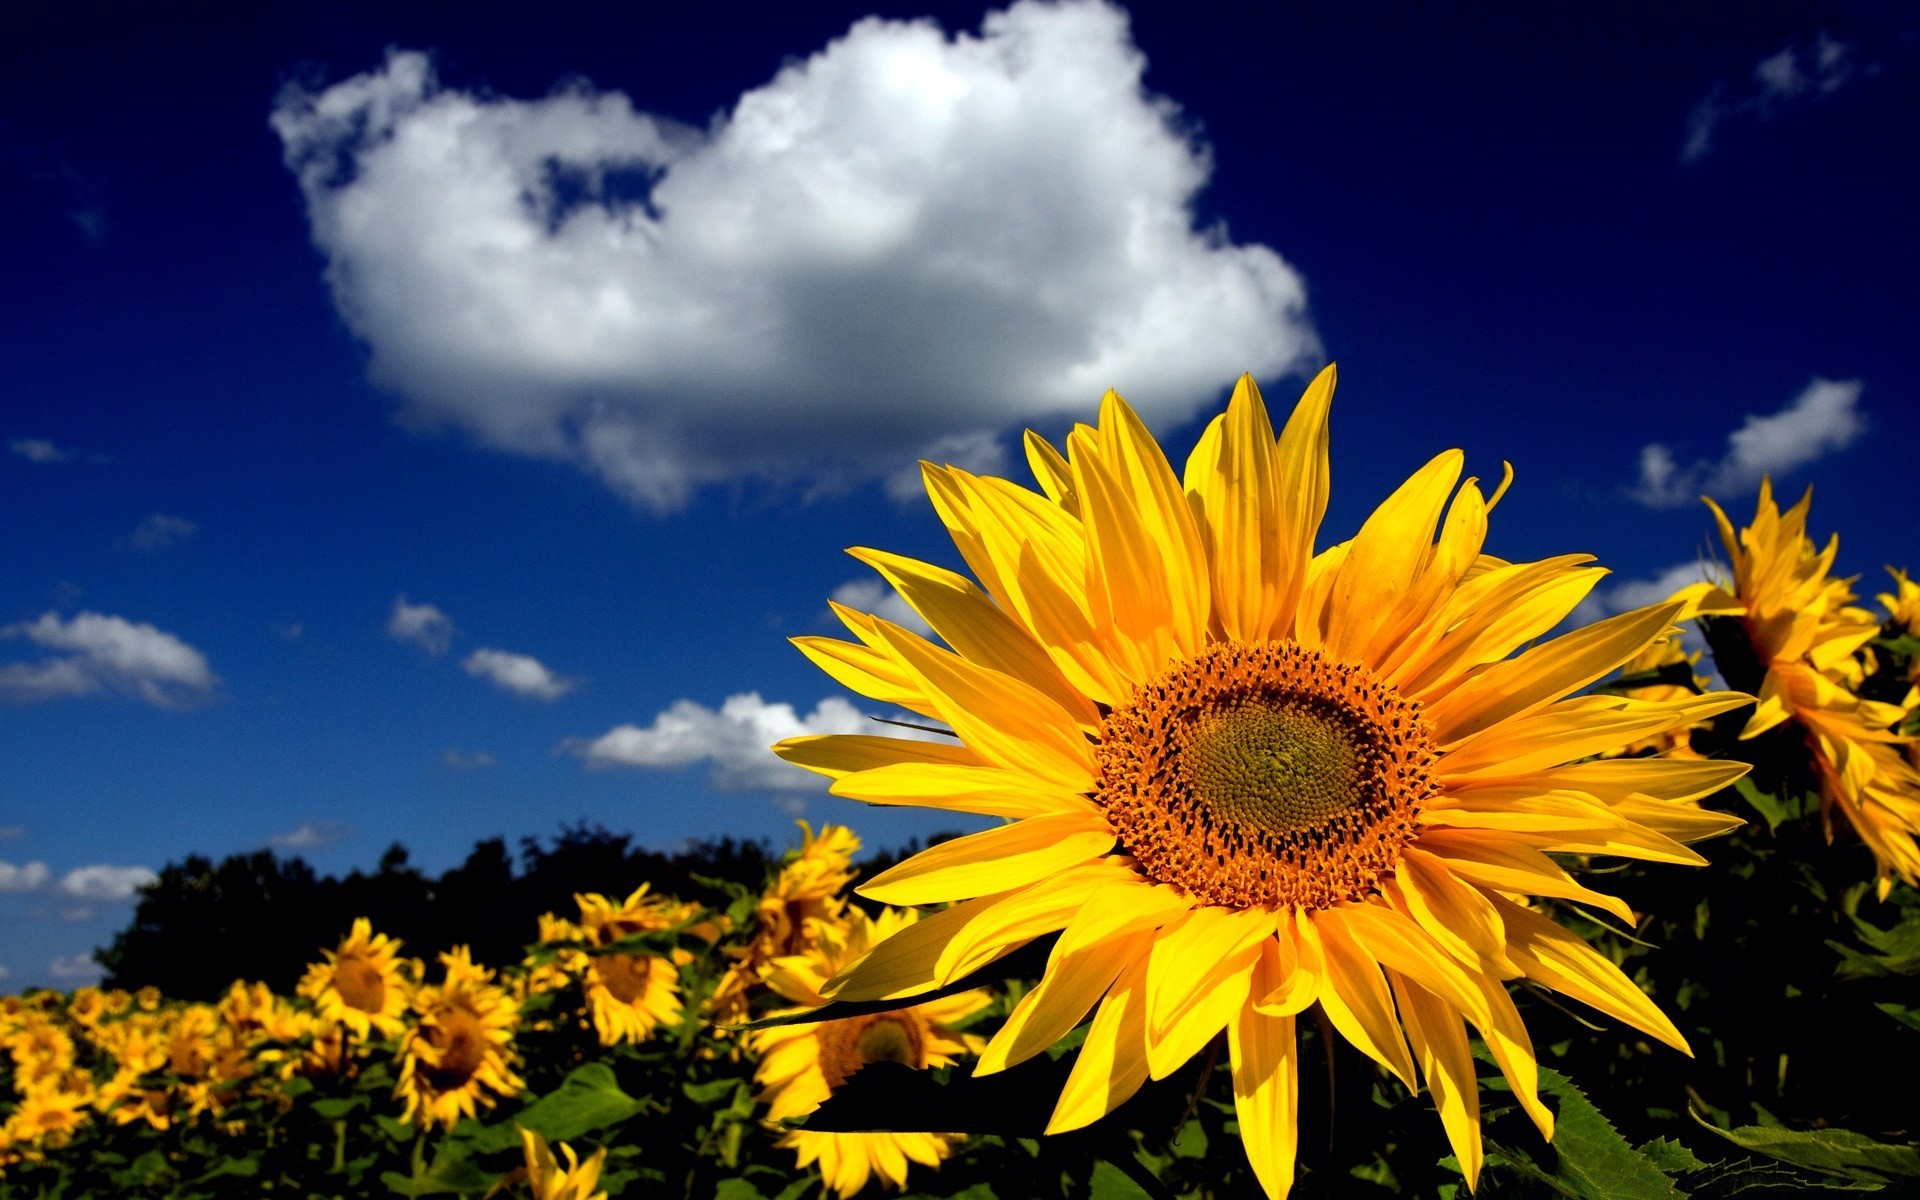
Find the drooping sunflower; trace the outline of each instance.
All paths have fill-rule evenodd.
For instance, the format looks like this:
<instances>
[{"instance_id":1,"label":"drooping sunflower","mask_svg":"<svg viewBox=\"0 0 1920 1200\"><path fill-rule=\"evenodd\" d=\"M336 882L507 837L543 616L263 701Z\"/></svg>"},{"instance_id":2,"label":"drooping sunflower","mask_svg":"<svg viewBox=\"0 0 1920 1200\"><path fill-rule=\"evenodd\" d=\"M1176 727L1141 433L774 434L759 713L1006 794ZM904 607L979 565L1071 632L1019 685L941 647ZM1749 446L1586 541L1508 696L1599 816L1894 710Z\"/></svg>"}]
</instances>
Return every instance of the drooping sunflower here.
<instances>
[{"instance_id":1,"label":"drooping sunflower","mask_svg":"<svg viewBox=\"0 0 1920 1200\"><path fill-rule=\"evenodd\" d=\"M606 1156L605 1147L597 1151L582 1164L571 1147L563 1143L560 1149L566 1160L566 1167L560 1166L546 1140L536 1133L521 1126L520 1130L531 1200L607 1200L607 1193L596 1189Z\"/></svg>"},{"instance_id":2,"label":"drooping sunflower","mask_svg":"<svg viewBox=\"0 0 1920 1200\"><path fill-rule=\"evenodd\" d=\"M823 825L817 834L806 821L797 822L804 838L798 850L791 852L762 895L757 908L752 941L731 952L735 958L708 1001L708 1013L717 1024L725 1025L745 1020L753 994L770 962L778 958L803 953L815 946L819 931L840 922L847 903L843 893L855 874L851 858L861 847L860 839L846 826Z\"/></svg>"},{"instance_id":3,"label":"drooping sunflower","mask_svg":"<svg viewBox=\"0 0 1920 1200\"><path fill-rule=\"evenodd\" d=\"M402 1033L412 982L398 955L401 943L387 935L373 933L369 918L355 918L349 933L333 951L322 951L324 961L311 964L296 991L313 1002L322 1018L342 1024L364 1039L376 1030L382 1037L397 1037Z\"/></svg>"},{"instance_id":4,"label":"drooping sunflower","mask_svg":"<svg viewBox=\"0 0 1920 1200\"><path fill-rule=\"evenodd\" d=\"M395 1095L406 1102L402 1120L428 1128L439 1125L450 1129L463 1116L474 1117L479 1106L493 1107L497 1096L518 1094L526 1085L514 1072L512 1041L518 1018L517 1006L503 988L492 982L493 972L473 964L467 946L438 956L445 972L441 984L417 988L412 1003L419 1021L407 1031L400 1048L401 1069Z\"/></svg>"},{"instance_id":5,"label":"drooping sunflower","mask_svg":"<svg viewBox=\"0 0 1920 1200\"><path fill-rule=\"evenodd\" d=\"M921 1069L950 1065L962 1054L978 1054L983 1042L952 1028L987 1005L988 995L971 990L908 1008L818 1023L775 1026L748 1035L748 1048L762 1057L755 1076L772 1123L804 1115L817 1109L847 1078L873 1062L890 1061ZM818 1164L825 1184L843 1198L854 1196L875 1174L897 1189L904 1188L909 1161L936 1168L959 1140L955 1135L935 1133L844 1133L789 1130L778 1145L796 1150L799 1168ZM777 994L807 1009L827 1003L820 989L840 970L915 922L915 912L886 909L873 919L853 908L842 921L823 927L808 951L772 961L764 979Z\"/></svg>"},{"instance_id":6,"label":"drooping sunflower","mask_svg":"<svg viewBox=\"0 0 1920 1200\"><path fill-rule=\"evenodd\" d=\"M1758 706L1739 736L1750 739L1791 720L1804 736L1820 786L1823 826L1831 840L1836 815L1850 826L1875 857L1878 895L1884 900L1896 878L1920 887L1920 773L1902 752L1913 741L1897 731L1909 712L1906 706L1867 699L1857 694L1864 672L1860 653L1881 631L1871 612L1856 606L1851 580L1830 574L1839 549L1837 534L1818 550L1806 532L1812 489L1784 513L1777 507L1769 481L1762 481L1753 522L1738 532L1720 507L1709 499L1732 570L1732 592L1706 583L1681 593L1700 614L1738 617L1762 677Z\"/></svg>"},{"instance_id":7,"label":"drooping sunflower","mask_svg":"<svg viewBox=\"0 0 1920 1200\"><path fill-rule=\"evenodd\" d=\"M669 957L647 953L580 954L577 959L583 992L601 1045L646 1041L660 1025L677 1022L682 1012L677 967ZM598 894L576 895L581 915L579 928L584 939L595 946L606 947L634 935L671 928L696 914L699 906L648 895L649 887L644 884L620 903Z\"/></svg>"},{"instance_id":8,"label":"drooping sunflower","mask_svg":"<svg viewBox=\"0 0 1920 1200\"><path fill-rule=\"evenodd\" d=\"M1515 564L1482 553L1490 500L1451 450L1430 460L1373 512L1352 540L1313 552L1328 493L1327 415L1335 378L1330 367L1311 384L1278 438L1252 379L1244 377L1177 477L1135 413L1109 392L1095 426L1073 429L1065 456L1031 432L1025 446L1042 491L926 463L931 500L980 585L935 565L856 548L934 629L946 648L877 617L838 609L857 640L796 639L807 656L853 689L944 722L958 744L848 734L793 738L775 747L787 760L831 776L838 796L1007 817L1010 823L925 850L858 889L885 904L958 903L882 944L832 986L837 999L907 998L956 979L1037 936L1060 930L1044 975L987 1047L977 1071L994 1072L1038 1053L1095 1014L1049 1129L1087 1126L1227 1031L1243 1143L1270 1196L1291 1188L1298 1093L1294 1020L1316 1002L1343 1037L1412 1087L1424 1080L1469 1182L1482 1166L1477 1085L1465 1025L1478 1029L1529 1116L1550 1137L1532 1046L1504 982L1525 977L1685 1051L1684 1038L1630 978L1524 898L1576 900L1633 919L1625 903L1579 884L1554 853L1702 863L1684 844L1739 823L1680 803L1718 791L1745 765L1653 758L1578 761L1751 701L1728 693L1660 701L1575 693L1669 634L1677 602L1623 614L1518 652L1559 624L1603 575L1583 554Z\"/></svg>"}]
</instances>

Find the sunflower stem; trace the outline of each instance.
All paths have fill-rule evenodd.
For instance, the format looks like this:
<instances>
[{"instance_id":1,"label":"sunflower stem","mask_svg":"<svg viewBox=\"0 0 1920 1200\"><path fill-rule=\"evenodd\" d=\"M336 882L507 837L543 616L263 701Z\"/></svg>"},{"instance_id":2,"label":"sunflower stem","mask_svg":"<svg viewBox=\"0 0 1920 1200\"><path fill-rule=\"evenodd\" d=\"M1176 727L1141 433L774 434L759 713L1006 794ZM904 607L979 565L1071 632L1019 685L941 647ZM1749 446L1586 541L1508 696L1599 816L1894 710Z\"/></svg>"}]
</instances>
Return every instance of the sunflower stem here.
<instances>
[{"instance_id":1,"label":"sunflower stem","mask_svg":"<svg viewBox=\"0 0 1920 1200\"><path fill-rule=\"evenodd\" d=\"M1334 1054L1333 1030L1330 1021L1322 1007L1314 1005L1313 1012L1326 1066L1327 1088L1327 1117L1326 1162L1328 1170L1332 1169L1336 1144L1337 1112L1336 1060Z\"/></svg>"}]
</instances>

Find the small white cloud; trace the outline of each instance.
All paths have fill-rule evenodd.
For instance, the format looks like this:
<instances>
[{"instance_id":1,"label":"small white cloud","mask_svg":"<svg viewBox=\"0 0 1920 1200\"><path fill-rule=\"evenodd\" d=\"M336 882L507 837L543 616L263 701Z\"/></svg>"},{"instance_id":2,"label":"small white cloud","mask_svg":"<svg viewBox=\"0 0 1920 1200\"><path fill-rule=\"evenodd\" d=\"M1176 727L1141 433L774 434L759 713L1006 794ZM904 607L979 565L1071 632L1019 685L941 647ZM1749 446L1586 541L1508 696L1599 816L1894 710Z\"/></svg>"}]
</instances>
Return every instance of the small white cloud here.
<instances>
[{"instance_id":1,"label":"small white cloud","mask_svg":"<svg viewBox=\"0 0 1920 1200\"><path fill-rule=\"evenodd\" d=\"M559 676L533 657L489 648L475 650L464 662L464 669L471 675L490 679L499 687L520 696L551 702L573 690L580 681Z\"/></svg>"},{"instance_id":2,"label":"small white cloud","mask_svg":"<svg viewBox=\"0 0 1920 1200\"><path fill-rule=\"evenodd\" d=\"M35 891L44 886L50 875L49 869L44 862L34 861L19 865L0 860L0 893L18 893Z\"/></svg>"},{"instance_id":3,"label":"small white cloud","mask_svg":"<svg viewBox=\"0 0 1920 1200\"><path fill-rule=\"evenodd\" d=\"M319 849L334 845L353 837L356 831L352 825L339 821L304 822L291 831L269 837L269 843L277 848L294 851Z\"/></svg>"},{"instance_id":4,"label":"small white cloud","mask_svg":"<svg viewBox=\"0 0 1920 1200\"><path fill-rule=\"evenodd\" d=\"M180 708L210 699L219 685L203 654L174 635L147 624L87 611L65 621L50 611L38 619L0 628L0 638L22 638L47 649L73 653L32 662L0 665L0 697L20 703L109 691L134 696L159 708Z\"/></svg>"},{"instance_id":5,"label":"small white cloud","mask_svg":"<svg viewBox=\"0 0 1920 1200\"><path fill-rule=\"evenodd\" d=\"M593 767L618 765L657 768L678 768L705 761L712 765L712 783L725 789L763 789L788 792L824 790L826 780L783 762L772 753L771 746L782 739L807 734L871 732L875 723L842 697L827 697L803 718L790 703L766 703L756 691L729 696L717 712L688 698L677 701L644 728L631 724L620 725L596 739L574 739L563 746ZM888 729L888 735L914 736L914 730Z\"/></svg>"},{"instance_id":6,"label":"small white cloud","mask_svg":"<svg viewBox=\"0 0 1920 1200\"><path fill-rule=\"evenodd\" d=\"M75 984L96 982L105 976L105 969L95 962L91 953L77 953L72 955L56 957L49 964L48 971L56 979Z\"/></svg>"},{"instance_id":7,"label":"small white cloud","mask_svg":"<svg viewBox=\"0 0 1920 1200\"><path fill-rule=\"evenodd\" d=\"M1669 507L1693 503L1702 493L1719 497L1754 490L1763 477L1783 475L1850 444L1866 429L1866 417L1857 407L1862 388L1860 380L1836 381L1816 378L1786 408L1769 415L1746 415L1742 427L1728 435L1726 453L1716 463L1703 460L1682 469L1666 444L1649 444L1641 450L1640 481L1628 494L1648 506Z\"/></svg>"},{"instance_id":8,"label":"small white cloud","mask_svg":"<svg viewBox=\"0 0 1920 1200\"><path fill-rule=\"evenodd\" d=\"M76 456L74 451L61 447L49 439L33 437L10 439L11 452L33 463L44 465L66 464L73 461Z\"/></svg>"},{"instance_id":9,"label":"small white cloud","mask_svg":"<svg viewBox=\"0 0 1920 1200\"><path fill-rule=\"evenodd\" d=\"M494 766L497 761L494 755L484 750L479 750L468 752L455 747L449 747L445 752L442 759L443 764L452 769L462 771L480 770Z\"/></svg>"},{"instance_id":10,"label":"small white cloud","mask_svg":"<svg viewBox=\"0 0 1920 1200\"><path fill-rule=\"evenodd\" d=\"M0 981L3 981L11 975L11 970L6 966L0 963Z\"/></svg>"},{"instance_id":11,"label":"small white cloud","mask_svg":"<svg viewBox=\"0 0 1920 1200\"><path fill-rule=\"evenodd\" d=\"M434 604L410 604L403 593L395 598L386 629L389 636L398 641L409 642L419 646L431 655L438 656L449 649L456 632L454 625L446 614Z\"/></svg>"},{"instance_id":12,"label":"small white cloud","mask_svg":"<svg viewBox=\"0 0 1920 1200\"><path fill-rule=\"evenodd\" d=\"M1095 0L1023 1L986 15L978 33L945 33L934 21L866 18L696 128L637 108L626 95L576 81L531 101L441 85L426 54L392 51L384 65L320 90L287 88L270 117L301 188L337 311L371 349L371 375L403 396L410 425L455 427L498 449L577 463L644 508L675 510L704 484L754 477L834 486L893 474L951 438L976 448L1024 419L1089 410L1107 387L1120 387L1154 424L1184 421L1245 370L1267 379L1311 366L1320 355L1300 274L1267 245L1236 243L1223 223L1201 221L1196 203L1213 173L1212 154L1175 102L1144 87L1145 61L1121 8Z\"/></svg>"},{"instance_id":13,"label":"small white cloud","mask_svg":"<svg viewBox=\"0 0 1920 1200\"><path fill-rule=\"evenodd\" d=\"M84 899L121 901L134 898L138 889L154 882L158 878L152 870L143 866L122 866L95 864L73 869L63 876L58 885L60 891L69 896Z\"/></svg>"},{"instance_id":14,"label":"small white cloud","mask_svg":"<svg viewBox=\"0 0 1920 1200\"><path fill-rule=\"evenodd\" d=\"M181 517L158 513L154 513L146 518L120 543L121 547L144 553L156 553L177 547L192 539L199 531L196 523Z\"/></svg>"},{"instance_id":15,"label":"small white cloud","mask_svg":"<svg viewBox=\"0 0 1920 1200\"><path fill-rule=\"evenodd\" d=\"M297 641L303 637L305 630L304 623L295 621L286 623L275 627L276 632L287 641Z\"/></svg>"},{"instance_id":16,"label":"small white cloud","mask_svg":"<svg viewBox=\"0 0 1920 1200\"><path fill-rule=\"evenodd\" d=\"M1714 149L1716 134L1727 121L1738 118L1768 121L1788 107L1816 103L1875 70L1871 65L1863 65L1857 47L1822 34L1809 44L1796 41L1756 63L1747 82L1733 87L1718 85L1690 111L1680 157L1682 164L1696 164Z\"/></svg>"},{"instance_id":17,"label":"small white cloud","mask_svg":"<svg viewBox=\"0 0 1920 1200\"><path fill-rule=\"evenodd\" d=\"M857 611L874 615L924 635L932 634L931 627L897 592L878 579L857 579L840 585L831 595L832 601Z\"/></svg>"}]
</instances>

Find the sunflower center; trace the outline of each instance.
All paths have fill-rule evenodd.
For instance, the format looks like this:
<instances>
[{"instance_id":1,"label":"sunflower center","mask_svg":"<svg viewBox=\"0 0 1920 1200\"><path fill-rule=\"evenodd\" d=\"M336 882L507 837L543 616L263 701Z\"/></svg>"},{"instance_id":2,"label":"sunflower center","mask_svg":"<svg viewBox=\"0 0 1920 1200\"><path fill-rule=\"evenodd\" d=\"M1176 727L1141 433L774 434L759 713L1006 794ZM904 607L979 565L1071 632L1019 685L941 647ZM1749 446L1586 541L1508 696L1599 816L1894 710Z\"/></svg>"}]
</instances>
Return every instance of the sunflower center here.
<instances>
[{"instance_id":1,"label":"sunflower center","mask_svg":"<svg viewBox=\"0 0 1920 1200\"><path fill-rule=\"evenodd\" d=\"M1297 906L1314 910L1365 897L1398 861L1421 805L1435 790L1432 744L1417 706L1357 664L1338 663L1292 642L1218 643L1140 688L1107 717L1098 751L1099 782L1094 796L1144 873L1207 904L1233 908Z\"/></svg>"},{"instance_id":2,"label":"sunflower center","mask_svg":"<svg viewBox=\"0 0 1920 1200\"><path fill-rule=\"evenodd\" d=\"M820 1066L829 1088L838 1088L849 1077L868 1064L883 1061L898 1062L917 1069L925 1066L925 1033L918 1021L906 1013L890 1012L823 1023L818 1033Z\"/></svg>"},{"instance_id":3,"label":"sunflower center","mask_svg":"<svg viewBox=\"0 0 1920 1200\"><path fill-rule=\"evenodd\" d=\"M422 1072L437 1090L448 1091L464 1085L476 1074L484 1062L488 1045L486 1033L478 1016L464 1007L453 1004L443 1004L435 1011L431 1027L423 1030L423 1037L438 1053L438 1062L431 1065L422 1064Z\"/></svg>"},{"instance_id":4,"label":"sunflower center","mask_svg":"<svg viewBox=\"0 0 1920 1200\"><path fill-rule=\"evenodd\" d=\"M641 956L623 955L605 955L594 959L594 968L601 983L612 996L623 1004L632 1005L645 995L651 976L651 960Z\"/></svg>"},{"instance_id":5,"label":"sunflower center","mask_svg":"<svg viewBox=\"0 0 1920 1200\"><path fill-rule=\"evenodd\" d=\"M333 983L344 1004L362 1012L379 1013L383 1010L386 997L386 981L378 967L369 960L356 956L343 956L336 965Z\"/></svg>"}]
</instances>

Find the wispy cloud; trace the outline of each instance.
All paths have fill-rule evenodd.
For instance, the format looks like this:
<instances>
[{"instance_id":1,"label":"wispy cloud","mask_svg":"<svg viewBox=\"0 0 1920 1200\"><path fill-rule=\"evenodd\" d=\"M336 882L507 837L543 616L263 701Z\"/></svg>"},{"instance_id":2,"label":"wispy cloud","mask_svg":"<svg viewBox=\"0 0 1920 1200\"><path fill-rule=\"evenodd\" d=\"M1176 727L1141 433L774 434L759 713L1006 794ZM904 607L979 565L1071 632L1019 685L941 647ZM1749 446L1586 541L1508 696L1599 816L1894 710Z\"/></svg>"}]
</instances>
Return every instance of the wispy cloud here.
<instances>
[{"instance_id":1,"label":"wispy cloud","mask_svg":"<svg viewBox=\"0 0 1920 1200\"><path fill-rule=\"evenodd\" d=\"M143 520L119 545L123 548L145 553L157 553L182 545L197 535L199 528L197 524L185 518L155 512Z\"/></svg>"},{"instance_id":2,"label":"wispy cloud","mask_svg":"<svg viewBox=\"0 0 1920 1200\"><path fill-rule=\"evenodd\" d=\"M327 820L315 822L304 822L292 830L269 837L269 843L279 849L297 851L322 849L350 839L357 833L353 825L344 821Z\"/></svg>"},{"instance_id":3,"label":"wispy cloud","mask_svg":"<svg viewBox=\"0 0 1920 1200\"><path fill-rule=\"evenodd\" d=\"M1728 435L1726 453L1717 461L1701 460L1682 468L1667 444L1651 443L1640 451L1640 480L1628 492L1643 505L1669 507L1692 503L1702 494L1723 496L1752 490L1764 476L1783 475L1850 444L1866 429L1866 418L1857 405L1863 388L1860 380L1836 381L1816 378L1786 407L1770 415L1746 415L1741 427Z\"/></svg>"},{"instance_id":4,"label":"wispy cloud","mask_svg":"<svg viewBox=\"0 0 1920 1200\"><path fill-rule=\"evenodd\" d=\"M71 869L60 880L57 890L68 896L81 899L111 901L131 900L143 886L153 883L157 878L155 872L145 866L95 864Z\"/></svg>"},{"instance_id":5,"label":"wispy cloud","mask_svg":"<svg viewBox=\"0 0 1920 1200\"><path fill-rule=\"evenodd\" d=\"M645 727L625 723L594 739L574 739L563 746L593 767L620 766L675 769L703 762L711 764L711 781L720 788L797 792L824 790L825 779L779 760L769 748L780 739L807 734L872 732L875 723L842 698L829 696L803 717L791 703L768 703L755 691L730 695L717 711L690 699L677 700ZM888 729L888 734L914 736L910 730Z\"/></svg>"},{"instance_id":6,"label":"wispy cloud","mask_svg":"<svg viewBox=\"0 0 1920 1200\"><path fill-rule=\"evenodd\" d=\"M407 397L409 419L464 428L497 448L577 462L643 507L674 510L704 483L759 476L826 485L891 476L921 453L978 453L1019 420L1085 407L1118 385L1155 422L1185 420L1243 369L1267 378L1307 366L1320 355L1300 274L1267 245L1235 243L1223 224L1198 222L1195 202L1212 175L1211 154L1174 102L1142 85L1146 63L1121 9L1095 0L1020 3L986 16L978 34L945 34L930 20L863 19L819 52L791 62L702 129L637 109L626 95L575 82L532 101L442 86L425 54L407 52L323 90L287 89L270 118L305 197L338 312L371 347L373 375Z\"/></svg>"},{"instance_id":7,"label":"wispy cloud","mask_svg":"<svg viewBox=\"0 0 1920 1200\"><path fill-rule=\"evenodd\" d=\"M55 978L64 982L76 984L95 982L104 977L106 972L93 958L91 953L82 952L52 959L48 968L49 973Z\"/></svg>"},{"instance_id":8,"label":"wispy cloud","mask_svg":"<svg viewBox=\"0 0 1920 1200\"><path fill-rule=\"evenodd\" d=\"M219 684L204 655L181 639L150 624L132 622L120 617L85 611L65 621L52 611L36 619L0 628L0 638L23 639L43 648L64 652L32 662L0 664L0 697L17 703L110 692L130 695L162 709L186 707L213 698Z\"/></svg>"},{"instance_id":9,"label":"wispy cloud","mask_svg":"<svg viewBox=\"0 0 1920 1200\"><path fill-rule=\"evenodd\" d=\"M431 655L439 656L448 650L457 631L448 615L432 603L410 604L403 593L395 598L386 627L388 635L396 640L417 645Z\"/></svg>"},{"instance_id":10,"label":"wispy cloud","mask_svg":"<svg viewBox=\"0 0 1920 1200\"><path fill-rule=\"evenodd\" d=\"M552 671L534 657L490 648L482 648L473 652L464 662L464 669L471 675L490 679L496 686L520 696L550 702L558 699L578 686L579 680L565 678Z\"/></svg>"},{"instance_id":11,"label":"wispy cloud","mask_svg":"<svg viewBox=\"0 0 1920 1200\"><path fill-rule=\"evenodd\" d=\"M1857 46L1821 34L1810 43L1794 42L1757 63L1746 80L1732 86L1720 84L1691 110L1680 155L1681 163L1695 164L1713 151L1716 135L1727 122L1738 119L1769 120L1790 107L1808 105L1825 99L1871 71L1863 63Z\"/></svg>"},{"instance_id":12,"label":"wispy cloud","mask_svg":"<svg viewBox=\"0 0 1920 1200\"><path fill-rule=\"evenodd\" d=\"M458 771L469 771L485 769L495 766L497 761L494 755L484 750L464 751L456 747L449 747L443 755L442 761L445 766Z\"/></svg>"},{"instance_id":13,"label":"wispy cloud","mask_svg":"<svg viewBox=\"0 0 1920 1200\"><path fill-rule=\"evenodd\" d=\"M0 841L15 840L25 835L26 827L19 825L0 826Z\"/></svg>"},{"instance_id":14,"label":"wispy cloud","mask_svg":"<svg viewBox=\"0 0 1920 1200\"><path fill-rule=\"evenodd\" d=\"M44 862L34 861L19 865L0 860L0 893L23 893L38 891L50 879L50 870Z\"/></svg>"},{"instance_id":15,"label":"wispy cloud","mask_svg":"<svg viewBox=\"0 0 1920 1200\"><path fill-rule=\"evenodd\" d=\"M11 438L9 446L12 453L30 462L43 465L58 465L73 462L77 452L59 446L49 439L36 437Z\"/></svg>"}]
</instances>

